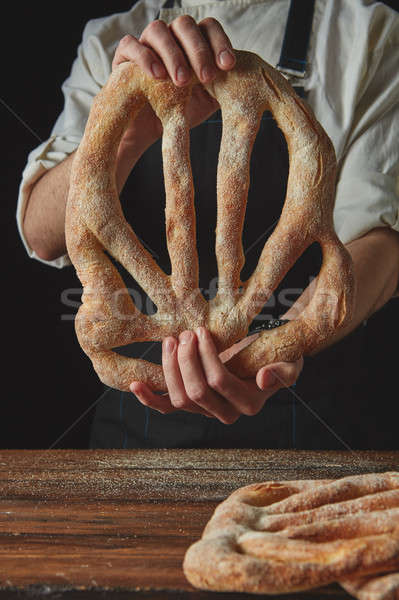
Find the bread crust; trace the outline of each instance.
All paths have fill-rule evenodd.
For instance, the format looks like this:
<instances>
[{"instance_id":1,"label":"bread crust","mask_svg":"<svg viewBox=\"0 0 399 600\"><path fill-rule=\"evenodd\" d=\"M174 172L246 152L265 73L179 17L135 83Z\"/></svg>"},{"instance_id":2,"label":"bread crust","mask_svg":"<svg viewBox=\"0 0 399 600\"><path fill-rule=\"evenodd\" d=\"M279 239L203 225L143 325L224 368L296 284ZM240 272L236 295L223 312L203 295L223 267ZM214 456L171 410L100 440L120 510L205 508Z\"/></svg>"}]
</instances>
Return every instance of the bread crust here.
<instances>
[{"instance_id":1,"label":"bread crust","mask_svg":"<svg viewBox=\"0 0 399 600\"><path fill-rule=\"evenodd\" d=\"M160 81L149 77L136 65L126 62L119 65L94 100L83 137L73 162L66 213L66 240L68 252L84 290L75 325L79 343L89 357L102 383L127 392L132 381L143 381L155 390L167 390L161 366L142 360L124 357L112 350L117 347L145 340L160 341L169 334L176 337L184 330L204 326L210 329L219 353L246 336L251 322L296 260L312 242L319 242L323 252L323 262L314 296L302 314L280 328L262 333L255 341L227 362L227 368L242 378L254 377L258 369L273 361L293 361L322 347L330 336L351 318L354 296L354 284L351 258L335 234L333 223L336 165L333 145L306 102L299 98L283 76L255 54L236 50L236 67L230 72L219 71L216 79L204 88L220 103L223 119L223 133L218 163L216 244L215 249L218 267L218 293L208 304L199 291L193 183L189 155L189 132L185 108L196 80L186 87L177 89L170 80ZM123 215L115 182L116 157L119 143L125 129L148 101L163 124L162 150L166 196L165 217L168 249L172 268L171 275L165 274L142 245ZM256 269L246 282L239 279L244 262L242 234L249 183L250 156L262 114L269 109L286 138L291 159L286 198L279 222L265 245ZM158 311L152 316L142 314L135 306L119 274L105 253L105 249L128 270L156 305Z\"/></svg>"},{"instance_id":2,"label":"bread crust","mask_svg":"<svg viewBox=\"0 0 399 600\"><path fill-rule=\"evenodd\" d=\"M399 590L397 576L381 577L379 585L376 576L399 569L399 472L388 472L345 477L337 480L272 481L246 486L237 490L218 506L205 528L202 537L187 550L183 565L185 575L193 586L206 590L277 594L308 589L342 581L345 588L356 595L358 589L373 588L374 596L359 595L360 600L382 600L386 591Z\"/></svg>"}]
</instances>

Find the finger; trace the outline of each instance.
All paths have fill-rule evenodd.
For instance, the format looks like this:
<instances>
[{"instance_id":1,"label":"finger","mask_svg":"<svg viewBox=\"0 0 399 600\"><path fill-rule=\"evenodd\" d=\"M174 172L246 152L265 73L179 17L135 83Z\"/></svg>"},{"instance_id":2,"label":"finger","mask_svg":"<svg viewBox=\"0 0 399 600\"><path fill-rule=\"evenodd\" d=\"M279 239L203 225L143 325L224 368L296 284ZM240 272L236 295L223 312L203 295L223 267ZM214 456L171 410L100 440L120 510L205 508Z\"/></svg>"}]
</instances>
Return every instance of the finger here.
<instances>
[{"instance_id":1,"label":"finger","mask_svg":"<svg viewBox=\"0 0 399 600\"><path fill-rule=\"evenodd\" d=\"M257 385L263 390L269 390L274 392L283 387L289 387L293 385L298 378L303 366L303 360L302 358L295 362L285 362L275 363L262 368L258 372L256 378Z\"/></svg>"},{"instance_id":2,"label":"finger","mask_svg":"<svg viewBox=\"0 0 399 600\"><path fill-rule=\"evenodd\" d=\"M223 70L229 70L235 66L236 60L232 45L221 24L215 19L211 17L207 17L201 21L198 25L204 37L212 50L216 65Z\"/></svg>"},{"instance_id":3,"label":"finger","mask_svg":"<svg viewBox=\"0 0 399 600\"><path fill-rule=\"evenodd\" d=\"M202 365L208 385L222 397L226 399L230 405L232 405L237 413L252 416L258 413L265 400L263 393L249 393L249 389L242 380L230 373L222 363L219 357L210 333L205 327L200 327L196 331L199 342L199 348Z\"/></svg>"},{"instance_id":4,"label":"finger","mask_svg":"<svg viewBox=\"0 0 399 600\"><path fill-rule=\"evenodd\" d=\"M162 364L166 383L172 405L177 409L187 409L191 403L187 395L181 374L177 356L177 351L178 343L176 339L172 337L168 337L163 340L162 349Z\"/></svg>"},{"instance_id":5,"label":"finger","mask_svg":"<svg viewBox=\"0 0 399 600\"><path fill-rule=\"evenodd\" d=\"M150 48L142 44L132 35L125 35L120 41L116 50L112 64L112 69L113 69L122 62L130 61L140 66L144 72L153 77L160 79L166 78L167 74L166 70L162 62L154 51Z\"/></svg>"},{"instance_id":6,"label":"finger","mask_svg":"<svg viewBox=\"0 0 399 600\"><path fill-rule=\"evenodd\" d=\"M197 338L192 331L186 331L179 335L178 355L178 359L181 375L183 380L186 393L190 400L200 406L226 424L232 424L239 417L239 413L222 398L209 387L203 371L202 365L198 353Z\"/></svg>"},{"instance_id":7,"label":"finger","mask_svg":"<svg viewBox=\"0 0 399 600\"><path fill-rule=\"evenodd\" d=\"M157 20L150 23L145 29L140 37L140 43L153 49L163 62L170 77L176 86L183 86L189 82L191 78L191 71L183 52L176 40L172 32L164 21Z\"/></svg>"},{"instance_id":8,"label":"finger","mask_svg":"<svg viewBox=\"0 0 399 600\"><path fill-rule=\"evenodd\" d=\"M163 340L162 349L162 363L164 375L168 390L171 404L175 409L196 413L200 413L206 416L213 416L212 414L198 406L190 399L186 392L177 357L177 350L178 344L176 339L172 337L168 337Z\"/></svg>"},{"instance_id":9,"label":"finger","mask_svg":"<svg viewBox=\"0 0 399 600\"><path fill-rule=\"evenodd\" d=\"M137 397L142 404L160 412L163 414L167 414L176 411L175 407L173 407L167 394L163 395L159 395L155 394L151 391L147 385L141 382L132 382L130 385L130 389Z\"/></svg>"},{"instance_id":10,"label":"finger","mask_svg":"<svg viewBox=\"0 0 399 600\"><path fill-rule=\"evenodd\" d=\"M170 28L184 50L188 58L190 64L198 78L203 83L208 83L215 78L217 72L213 54L209 45L195 21L190 15L182 15L176 19L170 24Z\"/></svg>"},{"instance_id":11,"label":"finger","mask_svg":"<svg viewBox=\"0 0 399 600\"><path fill-rule=\"evenodd\" d=\"M168 414L176 411L177 409L172 405L168 394L158 395L153 393L146 384L139 382L132 382L130 388L132 392L144 406L147 406L163 414ZM202 414L208 417L214 417L198 407L194 407L190 412Z\"/></svg>"}]
</instances>

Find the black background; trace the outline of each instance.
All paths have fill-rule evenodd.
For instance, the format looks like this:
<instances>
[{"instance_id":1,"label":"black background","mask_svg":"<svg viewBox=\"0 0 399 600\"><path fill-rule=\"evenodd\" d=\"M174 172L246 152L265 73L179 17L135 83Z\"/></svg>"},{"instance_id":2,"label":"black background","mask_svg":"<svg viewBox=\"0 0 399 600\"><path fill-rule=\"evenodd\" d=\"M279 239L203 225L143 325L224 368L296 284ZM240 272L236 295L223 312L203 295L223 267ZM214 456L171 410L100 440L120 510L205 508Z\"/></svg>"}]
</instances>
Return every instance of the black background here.
<instances>
[{"instance_id":1,"label":"black background","mask_svg":"<svg viewBox=\"0 0 399 600\"><path fill-rule=\"evenodd\" d=\"M2 67L0 105L2 142L1 213L2 217L1 254L2 259L1 328L3 352L1 376L0 448L86 448L93 411L90 407L103 389L77 342L71 320L62 320L61 315L66 312L61 302L62 290L80 286L72 268L58 270L28 258L16 230L15 211L19 185L29 152L48 137L52 127L63 106L61 84L69 74L85 24L90 19L130 9L130 1L96 2L42 3L16 3L2 12L3 22L1 42ZM370 376L365 391L368 406L375 404L377 415L381 408L381 400L389 405L391 416L398 400L396 384L399 299L394 299L368 322L367 366ZM398 423L388 421L387 447L394 448ZM55 443L74 422L68 433Z\"/></svg>"},{"instance_id":2,"label":"black background","mask_svg":"<svg viewBox=\"0 0 399 600\"><path fill-rule=\"evenodd\" d=\"M55 269L28 257L16 230L15 211L19 185L29 152L49 137L52 126L63 108L61 85L70 72L86 22L90 19L128 10L133 3L129 1L95 1L60 3L17 3L7 8L7 19L3 13L2 52L3 77L0 109L2 138L2 222L1 251L3 272L1 302L3 348L2 393L0 420L0 448L49 448L97 398L103 388L91 368L91 363L82 352L77 342L72 321L62 321L61 317L66 311L60 300L62 290L80 287L73 268ZM87 448L89 429L93 411L89 411L55 447Z\"/></svg>"}]
</instances>

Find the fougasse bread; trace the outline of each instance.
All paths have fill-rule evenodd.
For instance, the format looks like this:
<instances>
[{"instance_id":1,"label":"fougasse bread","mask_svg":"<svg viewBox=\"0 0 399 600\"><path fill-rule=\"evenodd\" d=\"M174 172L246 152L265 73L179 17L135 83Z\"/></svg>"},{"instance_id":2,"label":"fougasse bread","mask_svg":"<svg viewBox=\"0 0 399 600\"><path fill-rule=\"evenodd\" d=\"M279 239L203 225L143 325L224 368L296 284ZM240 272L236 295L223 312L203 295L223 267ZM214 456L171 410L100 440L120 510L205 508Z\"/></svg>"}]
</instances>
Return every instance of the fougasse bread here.
<instances>
[{"instance_id":1,"label":"fougasse bread","mask_svg":"<svg viewBox=\"0 0 399 600\"><path fill-rule=\"evenodd\" d=\"M183 565L184 572L191 585L204 590L244 592L258 594L280 594L305 590L338 582L350 593L361 600L393 600L399 598L399 472L387 472L343 477L336 480L269 481L239 488L218 506L205 528L201 539L190 546L186 553Z\"/></svg>"},{"instance_id":2,"label":"fougasse bread","mask_svg":"<svg viewBox=\"0 0 399 600\"><path fill-rule=\"evenodd\" d=\"M352 314L354 285L351 258L335 233L333 223L336 171L336 160L333 145L306 102L300 98L281 74L255 54L236 50L236 67L228 72L219 71L216 79L204 87L218 102L222 111L223 129L217 172L217 220L215 250L218 269L218 292L208 303L199 290L194 192L189 153L189 130L185 110L194 86L199 84L194 75L190 85L179 89L169 80L154 80L131 62L120 63L94 100L83 137L73 161L66 213L66 238L68 253L83 287L82 304L75 320L78 339L83 350L90 358L102 383L121 390L128 390L132 381L146 382L153 390L166 390L162 366L118 354L114 348L141 341L160 341L167 336L177 336L184 330L205 326L210 331L219 353L247 335L249 325L297 259L311 243L318 242L322 248L323 260L314 295L301 315L277 329L266 331L226 363L228 369L243 378L254 377L258 369L271 362L295 360L320 348L333 333L348 322ZM166 274L143 246L124 217L117 192L115 173L119 143L126 128L148 101L163 125L162 153L166 195L165 222L171 274ZM269 109L287 140L290 164L286 198L278 224L264 246L256 269L246 281L239 280L244 261L242 235L248 191L250 156L262 114ZM134 278L158 308L154 315L145 315L137 308L107 253L119 262ZM265 178L265 215L267 211L267 182ZM136 202L146 203L137 189Z\"/></svg>"}]
</instances>

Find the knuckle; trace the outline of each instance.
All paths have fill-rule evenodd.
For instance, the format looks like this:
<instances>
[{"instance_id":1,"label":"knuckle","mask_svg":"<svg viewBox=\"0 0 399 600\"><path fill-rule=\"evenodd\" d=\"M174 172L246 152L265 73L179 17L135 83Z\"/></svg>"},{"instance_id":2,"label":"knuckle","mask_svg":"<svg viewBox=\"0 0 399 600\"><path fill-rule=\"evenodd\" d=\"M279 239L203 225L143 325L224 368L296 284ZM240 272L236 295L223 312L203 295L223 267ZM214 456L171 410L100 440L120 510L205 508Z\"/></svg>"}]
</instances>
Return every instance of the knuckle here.
<instances>
[{"instance_id":1,"label":"knuckle","mask_svg":"<svg viewBox=\"0 0 399 600\"><path fill-rule=\"evenodd\" d=\"M142 34L142 36L148 33L158 32L164 30L166 26L165 22L159 19L155 19L147 25Z\"/></svg>"},{"instance_id":2,"label":"knuckle","mask_svg":"<svg viewBox=\"0 0 399 600\"><path fill-rule=\"evenodd\" d=\"M152 56L151 50L141 43L140 45L138 45L135 51L136 53L137 59L135 59L143 62L143 61Z\"/></svg>"},{"instance_id":3,"label":"knuckle","mask_svg":"<svg viewBox=\"0 0 399 600\"><path fill-rule=\"evenodd\" d=\"M226 414L228 415L224 415L219 419L226 425L231 425L235 423L238 420L239 416L240 415Z\"/></svg>"},{"instance_id":4,"label":"knuckle","mask_svg":"<svg viewBox=\"0 0 399 600\"><path fill-rule=\"evenodd\" d=\"M204 27L215 26L215 25L219 26L219 22L214 18L212 17L206 17L199 22L199 26L206 26Z\"/></svg>"},{"instance_id":5,"label":"knuckle","mask_svg":"<svg viewBox=\"0 0 399 600\"><path fill-rule=\"evenodd\" d=\"M175 26L180 27L184 27L196 25L194 18L190 15L184 14L186 15L181 15L176 18L172 23L172 28L175 24Z\"/></svg>"},{"instance_id":6,"label":"knuckle","mask_svg":"<svg viewBox=\"0 0 399 600\"><path fill-rule=\"evenodd\" d=\"M208 64L210 59L210 55L208 47L204 44L200 43L196 43L193 47L192 51L196 61L197 62L203 66L204 66Z\"/></svg>"},{"instance_id":7,"label":"knuckle","mask_svg":"<svg viewBox=\"0 0 399 600\"><path fill-rule=\"evenodd\" d=\"M124 47L129 44L132 41L133 37L129 34L124 35L119 42L118 47Z\"/></svg>"},{"instance_id":8,"label":"knuckle","mask_svg":"<svg viewBox=\"0 0 399 600\"><path fill-rule=\"evenodd\" d=\"M189 406L189 400L185 398L178 397L176 398L171 398L171 403L172 405L175 409L182 410Z\"/></svg>"},{"instance_id":9,"label":"knuckle","mask_svg":"<svg viewBox=\"0 0 399 600\"><path fill-rule=\"evenodd\" d=\"M211 375L210 375L208 379L208 383L210 387L219 393L221 393L224 389L226 385L226 379L223 373L215 373Z\"/></svg>"},{"instance_id":10,"label":"knuckle","mask_svg":"<svg viewBox=\"0 0 399 600\"><path fill-rule=\"evenodd\" d=\"M256 403L251 403L246 405L241 409L243 414L247 416L254 416L259 412L261 407Z\"/></svg>"},{"instance_id":11,"label":"knuckle","mask_svg":"<svg viewBox=\"0 0 399 600\"><path fill-rule=\"evenodd\" d=\"M199 403L203 401L206 396L206 391L207 391L205 386L196 386L187 391L189 397L192 402L197 402Z\"/></svg>"}]
</instances>

